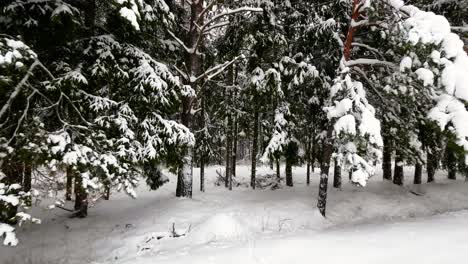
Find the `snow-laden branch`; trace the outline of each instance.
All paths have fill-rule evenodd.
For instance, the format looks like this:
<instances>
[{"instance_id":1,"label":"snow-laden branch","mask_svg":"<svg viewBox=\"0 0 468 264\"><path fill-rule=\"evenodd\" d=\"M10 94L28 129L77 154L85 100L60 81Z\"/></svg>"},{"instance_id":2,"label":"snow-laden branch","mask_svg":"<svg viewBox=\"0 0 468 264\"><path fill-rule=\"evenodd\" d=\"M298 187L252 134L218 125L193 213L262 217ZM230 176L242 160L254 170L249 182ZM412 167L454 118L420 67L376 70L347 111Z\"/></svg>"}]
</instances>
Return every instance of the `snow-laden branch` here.
<instances>
[{"instance_id":1,"label":"snow-laden branch","mask_svg":"<svg viewBox=\"0 0 468 264\"><path fill-rule=\"evenodd\" d=\"M229 16L237 13L248 12L263 12L263 8L246 7L243 7L232 10L229 10L226 12L221 13L217 15L216 15L203 24L199 29L199 33L197 40L192 48L193 52L197 50L200 44L204 34L208 32L213 29L228 25L229 24L223 23L216 24L214 25L210 25L212 24L216 21L226 16Z\"/></svg>"},{"instance_id":2,"label":"snow-laden branch","mask_svg":"<svg viewBox=\"0 0 468 264\"><path fill-rule=\"evenodd\" d=\"M366 44L354 42L353 41L352 46L355 46L365 48L373 52L378 53L380 54L381 52L377 49L370 46Z\"/></svg>"},{"instance_id":3,"label":"snow-laden branch","mask_svg":"<svg viewBox=\"0 0 468 264\"><path fill-rule=\"evenodd\" d=\"M353 60L345 61L345 65L348 67L351 67L359 65L382 66L386 66L392 68L398 68L396 67L398 66L391 62L378 60L376 59L355 59L357 60Z\"/></svg>"},{"instance_id":4,"label":"snow-laden branch","mask_svg":"<svg viewBox=\"0 0 468 264\"><path fill-rule=\"evenodd\" d=\"M174 33L169 30L168 31L169 35L181 46L184 48L187 53L192 54L194 51L194 49L187 47L184 42L177 37L176 37Z\"/></svg>"},{"instance_id":5,"label":"snow-laden branch","mask_svg":"<svg viewBox=\"0 0 468 264\"><path fill-rule=\"evenodd\" d=\"M191 79L191 82L195 82L206 77L209 80L215 77L221 73L228 67L234 63L238 60L244 58L243 54L239 56L235 57L233 60L225 62L226 63L219 64L209 69L199 76L193 79Z\"/></svg>"},{"instance_id":6,"label":"snow-laden branch","mask_svg":"<svg viewBox=\"0 0 468 264\"><path fill-rule=\"evenodd\" d=\"M468 33L468 25L466 26L452 26L451 29L455 32L464 33Z\"/></svg>"},{"instance_id":7,"label":"snow-laden branch","mask_svg":"<svg viewBox=\"0 0 468 264\"><path fill-rule=\"evenodd\" d=\"M15 87L13 91L5 104L1 109L0 112L0 119L1 119L11 105L13 101L20 92L22 87L26 84L28 80L33 74L33 70L39 65L39 61L35 60L31 65L28 70L24 77L21 80Z\"/></svg>"},{"instance_id":8,"label":"snow-laden branch","mask_svg":"<svg viewBox=\"0 0 468 264\"><path fill-rule=\"evenodd\" d=\"M245 12L255 12L260 13L258 12L263 12L263 9L261 8L249 7L240 7L242 8L232 9L234 10L229 10L226 12L216 15L207 21L202 27L202 29L204 29L208 27L209 25L223 17L231 15L238 13Z\"/></svg>"}]
</instances>

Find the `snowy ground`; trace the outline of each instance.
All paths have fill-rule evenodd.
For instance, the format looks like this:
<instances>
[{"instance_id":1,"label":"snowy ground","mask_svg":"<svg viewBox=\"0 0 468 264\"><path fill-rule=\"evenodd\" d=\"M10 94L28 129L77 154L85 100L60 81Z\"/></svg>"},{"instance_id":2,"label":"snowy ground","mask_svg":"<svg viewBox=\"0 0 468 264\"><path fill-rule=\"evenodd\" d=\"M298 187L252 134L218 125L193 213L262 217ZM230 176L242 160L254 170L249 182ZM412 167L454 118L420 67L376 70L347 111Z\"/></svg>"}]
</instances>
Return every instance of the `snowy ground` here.
<instances>
[{"instance_id":1,"label":"snowy ground","mask_svg":"<svg viewBox=\"0 0 468 264\"><path fill-rule=\"evenodd\" d=\"M43 263L51 264L116 263L126 264L173 263L309 263L313 260L323 260L327 263L345 262L352 263L446 263L464 256L468 257L468 211L438 215L447 212L468 209L468 184L462 179L455 181L445 180L445 173L441 171L436 183L422 184L423 197L410 193L411 185L400 187L382 181L381 176L375 176L366 188L361 188L345 183L342 190L329 189L328 219L324 219L317 213L316 206L318 174L313 174L311 187L305 185L305 168L294 168L294 188L284 187L278 190L251 190L240 186L231 192L213 185L217 167L210 167L207 171L207 192L202 194L198 190L198 171L195 170L194 199L175 199L175 178L171 176L171 182L156 192L149 192L145 186L140 186L139 199L133 200L122 194L114 194L109 201L104 201L91 208L87 219L69 219L65 211L36 208L34 214L44 220L41 226L27 226L19 232L20 245L16 248L0 247L0 264ZM239 182L249 182L249 171L247 166L239 166L238 173ZM189 233L184 237L156 239L171 230L174 225L178 233ZM412 171L410 167L406 171L408 181L412 180ZM269 168L260 168L259 175L267 173Z\"/></svg>"}]
</instances>

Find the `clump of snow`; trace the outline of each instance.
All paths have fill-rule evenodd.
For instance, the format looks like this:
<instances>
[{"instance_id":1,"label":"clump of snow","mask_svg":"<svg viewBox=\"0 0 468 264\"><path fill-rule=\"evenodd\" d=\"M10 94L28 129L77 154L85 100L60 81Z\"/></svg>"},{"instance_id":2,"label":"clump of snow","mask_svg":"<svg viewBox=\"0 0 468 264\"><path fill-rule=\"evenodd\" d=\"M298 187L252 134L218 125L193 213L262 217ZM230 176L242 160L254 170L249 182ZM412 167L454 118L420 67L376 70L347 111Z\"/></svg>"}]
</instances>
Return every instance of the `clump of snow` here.
<instances>
[{"instance_id":1,"label":"clump of snow","mask_svg":"<svg viewBox=\"0 0 468 264\"><path fill-rule=\"evenodd\" d=\"M139 24L137 20L137 16L134 11L126 7L124 7L120 9L120 15L124 18L128 20L136 30L140 30L140 28Z\"/></svg>"},{"instance_id":2,"label":"clump of snow","mask_svg":"<svg viewBox=\"0 0 468 264\"><path fill-rule=\"evenodd\" d=\"M0 238L4 236L4 238L3 245L8 246L17 246L18 242L18 239L16 238L15 229L11 226L6 224L0 223Z\"/></svg>"},{"instance_id":3,"label":"clump of snow","mask_svg":"<svg viewBox=\"0 0 468 264\"><path fill-rule=\"evenodd\" d=\"M434 76L433 72L427 69L423 68L419 68L415 73L418 75L418 79L422 80L425 87L426 86L433 85L434 83Z\"/></svg>"},{"instance_id":4,"label":"clump of snow","mask_svg":"<svg viewBox=\"0 0 468 264\"><path fill-rule=\"evenodd\" d=\"M194 228L189 234L189 238L195 242L199 244L203 244L211 242L220 241L244 241L249 240L252 234L251 230L247 226L234 216L231 214L221 213L213 216L209 218Z\"/></svg>"},{"instance_id":5,"label":"clump of snow","mask_svg":"<svg viewBox=\"0 0 468 264\"><path fill-rule=\"evenodd\" d=\"M413 61L412 60L410 57L407 56L405 57L401 60L400 66L400 70L401 72L405 72L408 68L410 70L412 66Z\"/></svg>"}]
</instances>

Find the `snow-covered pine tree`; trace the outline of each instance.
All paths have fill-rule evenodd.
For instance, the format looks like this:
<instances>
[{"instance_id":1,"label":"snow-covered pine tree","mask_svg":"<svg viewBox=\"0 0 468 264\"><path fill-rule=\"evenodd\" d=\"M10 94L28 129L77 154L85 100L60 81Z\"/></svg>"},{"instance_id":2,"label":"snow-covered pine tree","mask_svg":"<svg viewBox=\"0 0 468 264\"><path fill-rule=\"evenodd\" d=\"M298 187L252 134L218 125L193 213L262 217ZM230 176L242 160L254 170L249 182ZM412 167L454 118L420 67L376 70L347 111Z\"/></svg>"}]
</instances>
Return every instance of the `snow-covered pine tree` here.
<instances>
[{"instance_id":1,"label":"snow-covered pine tree","mask_svg":"<svg viewBox=\"0 0 468 264\"><path fill-rule=\"evenodd\" d=\"M174 158L183 148L194 145L194 137L186 127L170 119L179 108L180 98L193 95L193 91L174 76L166 65L154 59L171 45L160 35L162 26L168 26L172 17L167 6L163 1L90 1L85 5L60 1L17 1L2 2L1 23L7 34L20 36L35 49L36 53L25 48L23 42L8 38L2 39L2 62L7 61L9 65L2 68L2 79L7 85L2 98L7 98L2 107L0 118L3 126L7 127L0 136L2 143L2 154L0 158L4 177L9 179L8 185L2 184L2 194L13 196L18 188L9 186L20 186L23 179L5 177L24 168L29 178L31 165L48 167L50 171L66 170L75 176L75 215L82 217L87 215L88 193L92 191L99 194L111 187L123 189L130 195L135 196L133 188L141 176L151 176L151 187L156 188L167 179L154 172L160 163L177 166ZM10 219L11 206L1 211ZM14 208L23 203L14 201ZM11 239L11 227L7 234Z\"/></svg>"}]
</instances>

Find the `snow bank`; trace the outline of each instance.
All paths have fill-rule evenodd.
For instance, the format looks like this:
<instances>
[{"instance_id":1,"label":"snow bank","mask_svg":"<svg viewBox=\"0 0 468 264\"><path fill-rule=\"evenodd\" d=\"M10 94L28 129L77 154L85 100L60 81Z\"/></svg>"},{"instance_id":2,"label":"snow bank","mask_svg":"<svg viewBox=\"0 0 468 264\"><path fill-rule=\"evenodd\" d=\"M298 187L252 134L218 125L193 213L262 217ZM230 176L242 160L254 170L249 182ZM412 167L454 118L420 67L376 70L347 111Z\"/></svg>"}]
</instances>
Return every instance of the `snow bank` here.
<instances>
[{"instance_id":1,"label":"snow bank","mask_svg":"<svg viewBox=\"0 0 468 264\"><path fill-rule=\"evenodd\" d=\"M252 232L248 226L231 214L221 213L213 216L208 219L197 226L189 233L188 238L198 244L204 244L217 241L245 241L251 239Z\"/></svg>"}]
</instances>

